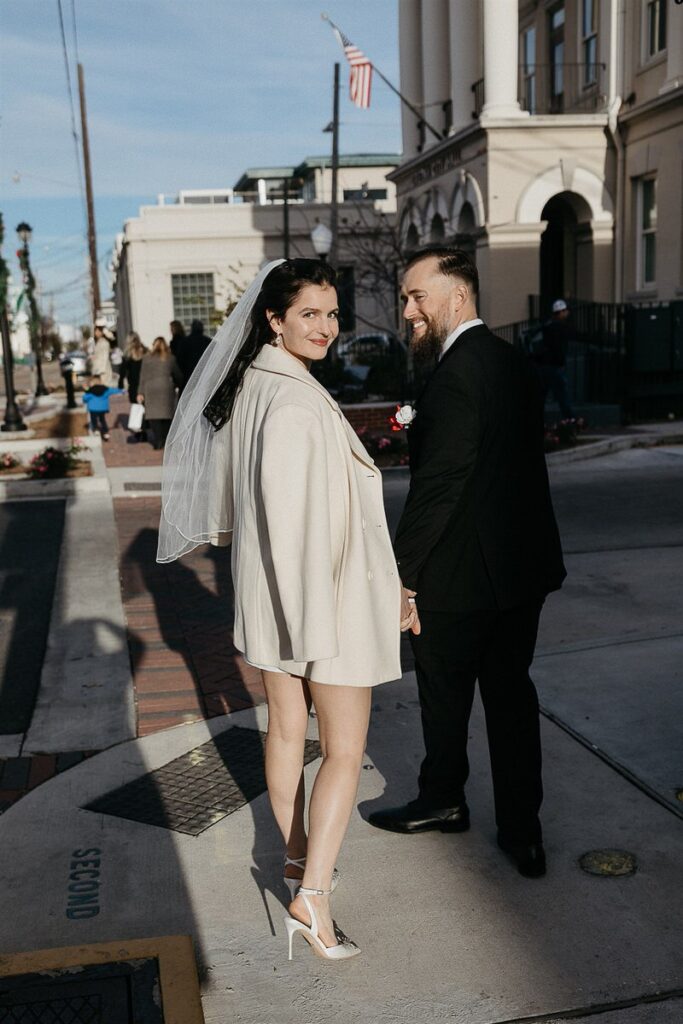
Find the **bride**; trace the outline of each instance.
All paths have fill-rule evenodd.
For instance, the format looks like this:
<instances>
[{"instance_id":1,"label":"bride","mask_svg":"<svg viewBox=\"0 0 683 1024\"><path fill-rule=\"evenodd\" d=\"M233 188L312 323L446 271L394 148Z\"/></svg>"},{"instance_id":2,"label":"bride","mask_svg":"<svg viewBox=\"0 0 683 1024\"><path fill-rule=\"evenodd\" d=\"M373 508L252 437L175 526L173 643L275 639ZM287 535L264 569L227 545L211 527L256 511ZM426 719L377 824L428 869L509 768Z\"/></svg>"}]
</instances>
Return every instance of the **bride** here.
<instances>
[{"instance_id":1,"label":"bride","mask_svg":"<svg viewBox=\"0 0 683 1024\"><path fill-rule=\"evenodd\" d=\"M361 952L332 921L329 898L338 880L335 865L354 805L368 728L372 686L400 677L399 628L419 630L416 612L401 607L401 589L384 513L380 473L332 397L309 372L312 363L324 358L339 332L335 270L313 259L274 261L263 268L216 335L181 396L165 451L158 561L168 562L205 542L231 544L235 600L234 642L248 663L262 670L268 706L268 728L265 747L266 775L271 806L285 843L284 880L292 897L285 920L291 960L293 937L300 932L316 953L328 959L344 960ZM323 759L311 791L307 831L302 757L311 703L316 712Z\"/></svg>"}]
</instances>

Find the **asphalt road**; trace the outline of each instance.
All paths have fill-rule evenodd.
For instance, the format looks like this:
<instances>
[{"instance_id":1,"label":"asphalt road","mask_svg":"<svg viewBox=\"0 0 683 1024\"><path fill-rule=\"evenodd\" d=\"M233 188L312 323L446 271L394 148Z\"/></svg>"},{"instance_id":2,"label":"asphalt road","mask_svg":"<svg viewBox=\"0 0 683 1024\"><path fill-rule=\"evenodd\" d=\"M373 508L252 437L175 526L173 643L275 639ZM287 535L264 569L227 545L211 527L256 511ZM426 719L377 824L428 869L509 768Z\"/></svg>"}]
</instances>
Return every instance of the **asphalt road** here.
<instances>
[{"instance_id":1,"label":"asphalt road","mask_svg":"<svg viewBox=\"0 0 683 1024\"><path fill-rule=\"evenodd\" d=\"M648 449L636 449L551 469L551 487L569 575L561 591L549 597L544 610L533 672L545 714L654 799L683 817L683 801L676 795L683 790L683 529L683 446L672 446ZM408 486L408 472L385 473L385 501L392 531L396 524Z\"/></svg>"}]
</instances>

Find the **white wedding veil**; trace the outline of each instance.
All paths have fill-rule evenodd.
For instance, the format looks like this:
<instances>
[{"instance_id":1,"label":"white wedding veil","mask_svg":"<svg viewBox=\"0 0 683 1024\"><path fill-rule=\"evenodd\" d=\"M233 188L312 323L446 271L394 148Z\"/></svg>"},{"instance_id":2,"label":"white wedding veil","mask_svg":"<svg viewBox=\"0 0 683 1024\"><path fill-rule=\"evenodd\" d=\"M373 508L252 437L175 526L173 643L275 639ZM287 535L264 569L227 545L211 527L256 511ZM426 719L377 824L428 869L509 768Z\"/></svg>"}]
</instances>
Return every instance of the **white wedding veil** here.
<instances>
[{"instance_id":1,"label":"white wedding veil","mask_svg":"<svg viewBox=\"0 0 683 1024\"><path fill-rule=\"evenodd\" d=\"M222 536L226 542L232 529L232 512L230 496L229 459L225 457L229 443L229 423L217 432L203 412L240 350L252 325L252 311L268 273L284 261L280 259L266 263L246 290L207 348L180 397L165 447L162 480L162 506L157 557L158 562L170 562L198 546Z\"/></svg>"}]
</instances>

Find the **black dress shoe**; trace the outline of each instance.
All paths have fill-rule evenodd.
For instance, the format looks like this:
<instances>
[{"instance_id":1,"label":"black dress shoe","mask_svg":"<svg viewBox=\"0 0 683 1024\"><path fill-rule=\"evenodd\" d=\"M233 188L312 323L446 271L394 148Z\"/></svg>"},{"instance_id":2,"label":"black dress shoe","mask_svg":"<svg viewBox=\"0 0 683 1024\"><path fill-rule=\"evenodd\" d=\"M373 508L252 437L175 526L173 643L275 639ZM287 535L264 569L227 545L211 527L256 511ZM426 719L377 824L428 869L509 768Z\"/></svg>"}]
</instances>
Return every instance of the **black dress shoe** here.
<instances>
[{"instance_id":1,"label":"black dress shoe","mask_svg":"<svg viewBox=\"0 0 683 1024\"><path fill-rule=\"evenodd\" d=\"M465 832L470 826L468 806L464 802L457 807L437 808L430 808L416 799L404 806L372 812L368 819L370 824L381 829L407 834L419 833L434 830L445 832Z\"/></svg>"},{"instance_id":2,"label":"black dress shoe","mask_svg":"<svg viewBox=\"0 0 683 1024\"><path fill-rule=\"evenodd\" d=\"M532 878L542 877L546 872L546 861L544 849L541 842L529 844L511 842L498 835L498 845L515 863L520 874L525 877Z\"/></svg>"}]
</instances>

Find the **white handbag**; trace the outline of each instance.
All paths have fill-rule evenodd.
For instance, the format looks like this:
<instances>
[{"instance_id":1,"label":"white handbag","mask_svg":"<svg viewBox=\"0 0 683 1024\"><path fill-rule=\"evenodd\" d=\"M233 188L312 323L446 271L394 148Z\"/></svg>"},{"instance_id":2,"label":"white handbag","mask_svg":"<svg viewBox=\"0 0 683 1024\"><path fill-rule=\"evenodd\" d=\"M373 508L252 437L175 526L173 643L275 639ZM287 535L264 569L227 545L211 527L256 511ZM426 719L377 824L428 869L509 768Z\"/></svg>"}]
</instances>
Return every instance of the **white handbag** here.
<instances>
[{"instance_id":1,"label":"white handbag","mask_svg":"<svg viewBox=\"0 0 683 1024\"><path fill-rule=\"evenodd\" d=\"M128 420L128 429L136 432L142 429L145 413L145 408L143 404L139 403L132 403L130 409Z\"/></svg>"}]
</instances>

